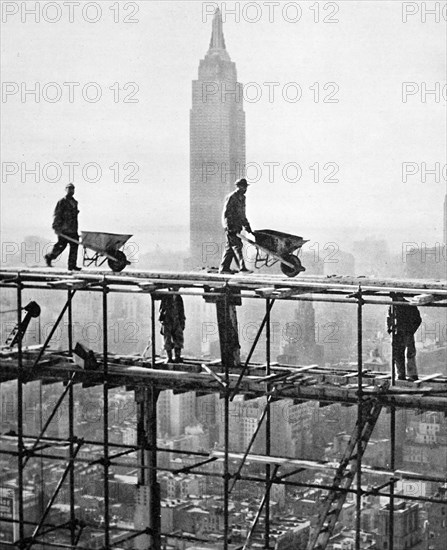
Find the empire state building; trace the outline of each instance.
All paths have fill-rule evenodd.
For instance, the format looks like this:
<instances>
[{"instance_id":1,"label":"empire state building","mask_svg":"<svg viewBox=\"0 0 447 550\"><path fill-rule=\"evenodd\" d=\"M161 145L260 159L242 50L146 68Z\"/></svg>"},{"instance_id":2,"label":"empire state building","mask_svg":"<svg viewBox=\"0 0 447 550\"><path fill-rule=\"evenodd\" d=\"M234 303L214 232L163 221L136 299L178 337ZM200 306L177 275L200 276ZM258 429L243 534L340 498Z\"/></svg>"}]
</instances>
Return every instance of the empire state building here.
<instances>
[{"instance_id":1,"label":"empire state building","mask_svg":"<svg viewBox=\"0 0 447 550\"><path fill-rule=\"evenodd\" d=\"M221 13L218 9L213 18L211 39L208 51L199 64L198 79L192 82L192 108L190 114L190 227L191 267L208 266L217 266L220 261L222 245L224 237L221 221L221 214L225 196L233 190L234 181L243 175L245 164L245 115L243 107L242 85L237 82L236 64L231 61L225 45Z\"/></svg>"}]
</instances>

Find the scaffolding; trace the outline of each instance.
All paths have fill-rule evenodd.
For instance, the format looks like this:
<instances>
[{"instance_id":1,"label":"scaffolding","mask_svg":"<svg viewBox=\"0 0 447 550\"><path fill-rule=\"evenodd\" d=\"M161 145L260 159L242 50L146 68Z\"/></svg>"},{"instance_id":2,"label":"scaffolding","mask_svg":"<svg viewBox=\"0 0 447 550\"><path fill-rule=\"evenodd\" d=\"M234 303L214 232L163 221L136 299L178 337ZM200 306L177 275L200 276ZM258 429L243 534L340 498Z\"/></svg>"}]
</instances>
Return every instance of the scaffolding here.
<instances>
[{"instance_id":1,"label":"scaffolding","mask_svg":"<svg viewBox=\"0 0 447 550\"><path fill-rule=\"evenodd\" d=\"M82 548L82 535L86 528L98 531L99 549L123 548L134 539L143 540L146 548L161 550L168 537L205 543L200 537L161 532L160 519L160 488L157 478L157 457L166 450L157 446L157 399L160 391L218 393L223 401L224 449L207 452L189 452L198 461L173 472L206 476L221 476L223 485L223 534L220 546L223 550L250 548L252 537L262 517L264 548L274 548L270 525L270 503L272 486L277 485L318 488L327 492L307 545L308 550L324 549L331 537L347 494L355 496L355 549L360 550L362 498L369 494L385 496L389 502L389 550L394 546L393 518L396 484L400 479L445 482L447 473L443 476L395 470L395 412L398 408L447 413L447 378L444 374L427 376L412 384L396 381L394 369L388 374L366 371L363 365L363 311L365 305L390 305L390 294L399 292L419 306L443 308L447 307L447 282L433 281L383 280L348 277L301 276L297 279L263 275L231 276L199 272L130 272L122 275L88 270L74 275L64 271L41 269L5 269L0 272L0 287L16 291L17 326L22 326L23 294L25 290L58 290L66 294L66 301L43 345L31 357L23 345L24 330L18 330L15 336L16 347L2 354L0 361L0 382L17 380L17 430L1 436L14 445L14 450L0 451L16 458L18 484L16 516L0 520L14 524L15 541L2 543L4 548ZM357 369L337 368L314 365L281 365L271 360L271 312L277 300L352 304L357 316ZM292 399L296 402L317 401L323 406L334 403L357 407L357 423L340 463L271 456L270 409L272 402L280 399ZM189 359L182 364L164 365L156 355L156 300L166 293L180 293L215 303L219 329L221 360L207 363L199 358ZM137 357L123 364L120 357L110 352L108 342L108 297L110 293L147 294L151 320L150 359ZM148 488L147 522L143 529L113 525L110 509L110 471L121 459L135 453L138 485ZM91 354L88 350L76 349L73 340L73 301L77 292L98 292L102 301L102 353ZM59 481L37 521L30 521L25 512L24 473L30 458L64 463ZM116 444L109 439L109 391L118 386L134 392L137 406L137 445ZM235 485L242 480L264 484L263 496L243 544L231 545L230 498ZM47 385L63 381L64 389L37 437L24 432L24 386L35 379ZM89 471L94 465L102 470L104 525L88 526L76 516L75 489L75 471ZM84 387L102 386L103 429L101 441L90 441L76 436L73 388L77 385ZM230 406L236 395L265 398L265 406L245 453L230 452ZM236 307L246 298L265 301L265 313L246 360L240 365L235 354ZM374 470L362 464L362 458L375 424L384 407L390 412L390 468ZM63 403L68 403L68 432L64 438L47 437L46 430ZM69 496L68 520L60 524L48 523L48 516L62 488L67 488ZM333 474L332 484L317 484L289 479L308 469L320 469ZM64 352L51 352L48 347L64 316L68 319L68 349ZM251 358L264 332L266 354L264 364L251 363ZM265 430L265 452L260 455L252 453L252 446L262 425ZM447 500L433 496L399 495L399 499L446 504ZM101 459L81 457L85 445L101 445ZM384 482L369 489L362 487L364 472L374 474ZM253 475L242 472L248 461L262 465L264 474ZM44 541L46 534L63 532L70 543ZM222 473L212 473L203 467L216 462L222 463ZM237 472L231 472L230 461L238 463ZM68 448L67 456L57 450ZM84 361L73 361L75 354Z\"/></svg>"}]
</instances>

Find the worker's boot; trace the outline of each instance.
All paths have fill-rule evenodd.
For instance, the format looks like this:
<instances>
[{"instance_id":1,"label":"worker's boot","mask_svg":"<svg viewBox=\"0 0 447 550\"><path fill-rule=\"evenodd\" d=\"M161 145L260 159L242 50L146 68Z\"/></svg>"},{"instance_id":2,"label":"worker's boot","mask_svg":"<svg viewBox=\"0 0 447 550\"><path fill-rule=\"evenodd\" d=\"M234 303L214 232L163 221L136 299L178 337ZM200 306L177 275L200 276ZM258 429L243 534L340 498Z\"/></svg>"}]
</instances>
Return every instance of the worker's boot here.
<instances>
[{"instance_id":1,"label":"worker's boot","mask_svg":"<svg viewBox=\"0 0 447 550\"><path fill-rule=\"evenodd\" d=\"M419 380L418 376L416 362L416 358L414 357L409 357L407 361L407 372L408 380L413 381Z\"/></svg>"},{"instance_id":2,"label":"worker's boot","mask_svg":"<svg viewBox=\"0 0 447 550\"><path fill-rule=\"evenodd\" d=\"M52 267L52 258L50 254L45 254L44 258L48 267Z\"/></svg>"},{"instance_id":3,"label":"worker's boot","mask_svg":"<svg viewBox=\"0 0 447 550\"><path fill-rule=\"evenodd\" d=\"M173 361L172 350L167 350L167 359L165 361L166 364L174 362Z\"/></svg>"},{"instance_id":4,"label":"worker's boot","mask_svg":"<svg viewBox=\"0 0 447 550\"><path fill-rule=\"evenodd\" d=\"M406 380L406 378L405 365L398 361L396 361L395 364L396 368L397 380Z\"/></svg>"},{"instance_id":5,"label":"worker's boot","mask_svg":"<svg viewBox=\"0 0 447 550\"><path fill-rule=\"evenodd\" d=\"M179 348L175 348L175 355L174 362L177 363L183 363L183 360L181 356L181 349Z\"/></svg>"}]
</instances>

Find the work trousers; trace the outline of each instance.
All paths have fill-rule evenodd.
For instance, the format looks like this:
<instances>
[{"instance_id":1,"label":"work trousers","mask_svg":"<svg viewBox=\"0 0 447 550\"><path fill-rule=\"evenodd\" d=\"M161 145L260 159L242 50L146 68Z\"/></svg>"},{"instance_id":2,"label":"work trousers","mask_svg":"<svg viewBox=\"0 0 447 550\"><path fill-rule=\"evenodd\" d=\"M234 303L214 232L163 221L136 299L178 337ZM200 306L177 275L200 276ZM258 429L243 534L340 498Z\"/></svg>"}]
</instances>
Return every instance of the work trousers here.
<instances>
[{"instance_id":1,"label":"work trousers","mask_svg":"<svg viewBox=\"0 0 447 550\"><path fill-rule=\"evenodd\" d=\"M172 351L172 349L179 350L183 348L184 342L184 331L182 327L179 323L172 324L163 324L161 332L162 332L164 339L164 347L166 351Z\"/></svg>"},{"instance_id":2,"label":"work trousers","mask_svg":"<svg viewBox=\"0 0 447 550\"><path fill-rule=\"evenodd\" d=\"M416 350L414 337L414 333L404 332L398 332L394 335L393 342L393 351L397 374L398 378L405 379L406 376L411 377L418 377L416 362ZM407 363L405 363L405 351L406 355Z\"/></svg>"},{"instance_id":3,"label":"work trousers","mask_svg":"<svg viewBox=\"0 0 447 550\"><path fill-rule=\"evenodd\" d=\"M242 253L243 245L242 240L238 236L236 231L225 230L226 237L225 248L223 256L220 267L220 271L229 271L231 267L232 260L235 259L239 269L245 269L245 263L243 257L243 251Z\"/></svg>"},{"instance_id":4,"label":"work trousers","mask_svg":"<svg viewBox=\"0 0 447 550\"><path fill-rule=\"evenodd\" d=\"M77 265L77 261L78 245L70 241L59 235L58 240L54 246L52 250L48 255L51 260L55 260L65 249L69 244L68 270L72 270ZM67 233L67 237L68 236L74 239L78 240L79 238L78 234Z\"/></svg>"}]
</instances>

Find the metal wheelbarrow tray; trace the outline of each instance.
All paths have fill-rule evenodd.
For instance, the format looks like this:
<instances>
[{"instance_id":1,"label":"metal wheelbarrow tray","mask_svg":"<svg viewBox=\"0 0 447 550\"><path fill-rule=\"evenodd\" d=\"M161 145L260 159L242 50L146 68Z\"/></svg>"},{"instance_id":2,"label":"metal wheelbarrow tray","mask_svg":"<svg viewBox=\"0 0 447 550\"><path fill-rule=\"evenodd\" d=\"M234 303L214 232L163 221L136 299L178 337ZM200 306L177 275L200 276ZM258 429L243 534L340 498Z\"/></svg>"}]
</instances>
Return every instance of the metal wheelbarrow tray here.
<instances>
[{"instance_id":1,"label":"metal wheelbarrow tray","mask_svg":"<svg viewBox=\"0 0 447 550\"><path fill-rule=\"evenodd\" d=\"M259 268L263 266L270 267L278 262L281 263L280 267L283 274L289 277L294 277L306 269L302 265L300 260L294 253L302 247L308 241L299 236L267 229L254 231L255 241L240 235L243 240L253 245L256 249L255 267Z\"/></svg>"},{"instance_id":2,"label":"metal wheelbarrow tray","mask_svg":"<svg viewBox=\"0 0 447 550\"><path fill-rule=\"evenodd\" d=\"M120 250L132 236L128 234L120 234L96 232L90 232L84 231L80 233L84 250L83 261L84 265L91 265L93 262L96 267L102 265L107 259L109 267L116 272L122 271L126 266L130 264L123 251ZM88 256L87 249L93 250L96 253L92 256Z\"/></svg>"},{"instance_id":3,"label":"metal wheelbarrow tray","mask_svg":"<svg viewBox=\"0 0 447 550\"><path fill-rule=\"evenodd\" d=\"M81 231L81 240L77 241L67 235L61 234L64 238L83 247L83 266L87 267L93 265L97 267L101 266L107 260L110 268L115 272L120 272L130 263L127 259L123 251L120 250L132 235L128 234L119 234L99 232ZM93 250L94 254L89 256L87 249Z\"/></svg>"}]
</instances>

